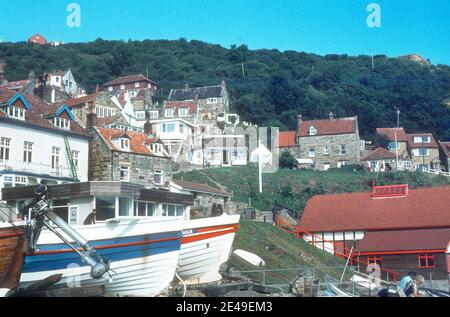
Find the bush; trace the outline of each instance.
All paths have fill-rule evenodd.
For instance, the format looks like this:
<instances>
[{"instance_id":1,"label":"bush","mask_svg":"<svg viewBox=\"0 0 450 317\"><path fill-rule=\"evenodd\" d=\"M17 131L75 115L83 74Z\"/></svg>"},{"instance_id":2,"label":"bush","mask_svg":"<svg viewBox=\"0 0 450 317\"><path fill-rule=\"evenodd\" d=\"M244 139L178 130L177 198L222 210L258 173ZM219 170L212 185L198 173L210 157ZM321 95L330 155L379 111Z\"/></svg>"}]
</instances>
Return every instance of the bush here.
<instances>
[{"instance_id":1,"label":"bush","mask_svg":"<svg viewBox=\"0 0 450 317\"><path fill-rule=\"evenodd\" d=\"M283 151L281 154L279 162L279 166L282 168L285 168L292 169L297 167L297 161L290 152L286 151Z\"/></svg>"}]
</instances>

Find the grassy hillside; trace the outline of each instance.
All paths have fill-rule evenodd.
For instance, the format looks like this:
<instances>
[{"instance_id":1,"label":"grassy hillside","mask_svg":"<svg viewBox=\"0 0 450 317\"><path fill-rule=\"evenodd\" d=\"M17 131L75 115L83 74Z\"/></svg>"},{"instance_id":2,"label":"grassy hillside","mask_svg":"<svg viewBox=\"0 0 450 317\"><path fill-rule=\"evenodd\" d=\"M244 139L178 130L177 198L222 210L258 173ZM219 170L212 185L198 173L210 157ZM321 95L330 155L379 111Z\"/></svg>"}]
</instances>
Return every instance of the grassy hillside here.
<instances>
[{"instance_id":1,"label":"grassy hillside","mask_svg":"<svg viewBox=\"0 0 450 317\"><path fill-rule=\"evenodd\" d=\"M321 278L325 272L339 278L342 273L345 265L345 261L318 249L299 239L271 225L263 223L241 220L239 229L234 242L233 249L242 249L259 255L267 264L263 267L254 267L233 254L229 261L230 266L235 269L243 271L263 269L271 269L316 268L317 277ZM289 281L296 277L297 271L284 271L282 272L271 273L266 275L266 283L270 284L277 283L284 283ZM262 281L262 273L248 273L244 274L256 281Z\"/></svg>"},{"instance_id":2,"label":"grassy hillside","mask_svg":"<svg viewBox=\"0 0 450 317\"><path fill-rule=\"evenodd\" d=\"M227 48L198 41L181 39L177 41L157 40L133 41L107 41L100 39L89 43L72 43L56 47L34 45L26 43L0 43L0 63L5 62L5 75L9 81L26 79L31 69L37 74L55 70L71 68L78 82L91 92L95 90L97 84L101 85L119 76L148 72L150 78L158 82L161 88L158 93L167 98L170 88L183 88L185 83L200 85L218 84L225 79L230 92L232 109L240 114L242 120L249 121L262 126L278 126L283 130L296 128L297 116L300 112L305 119L324 118L332 111L339 117L358 115L360 131L365 139L373 136L376 127L391 126L396 124L395 106L401 110L401 123L408 132L432 132L440 139L448 139L450 135L450 109L442 102L450 97L450 67L446 65L423 65L419 63L380 55L374 57L375 67L373 71L371 56L354 56L331 54L323 56L303 52L271 50L250 50L245 46ZM245 69L244 77L242 73L242 62Z\"/></svg>"},{"instance_id":3,"label":"grassy hillside","mask_svg":"<svg viewBox=\"0 0 450 317\"><path fill-rule=\"evenodd\" d=\"M214 186L221 184L229 191L234 192L234 201L247 202L252 198L252 206L261 210L272 210L274 200L301 211L309 198L316 194L370 191L374 177L378 185L400 184L407 183L413 188L424 186L450 185L450 178L418 172L411 172L383 173L377 174L364 171L355 171L348 169L333 169L326 172L307 170L298 170L280 169L274 174L263 174L263 194L258 193L258 175L257 168L252 166L243 167L217 168L187 172L176 174L175 178L204 183Z\"/></svg>"}]
</instances>

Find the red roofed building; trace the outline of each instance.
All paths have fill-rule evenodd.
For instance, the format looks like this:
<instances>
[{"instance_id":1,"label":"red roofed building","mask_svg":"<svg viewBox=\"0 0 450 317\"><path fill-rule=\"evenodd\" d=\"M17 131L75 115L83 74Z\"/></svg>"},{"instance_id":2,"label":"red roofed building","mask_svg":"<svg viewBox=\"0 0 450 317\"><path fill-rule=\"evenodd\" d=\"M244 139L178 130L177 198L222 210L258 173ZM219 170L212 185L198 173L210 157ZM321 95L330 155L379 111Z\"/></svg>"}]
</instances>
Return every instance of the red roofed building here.
<instances>
[{"instance_id":1,"label":"red roofed building","mask_svg":"<svg viewBox=\"0 0 450 317\"><path fill-rule=\"evenodd\" d=\"M303 121L301 114L298 118L297 143L299 147L300 154L299 161L310 161L312 168L320 170L327 170L330 168L339 168L345 165L354 164L358 164L360 161L362 150L357 117L341 118L336 118L330 112L330 118L325 120L317 120Z\"/></svg>"},{"instance_id":2,"label":"red roofed building","mask_svg":"<svg viewBox=\"0 0 450 317\"><path fill-rule=\"evenodd\" d=\"M365 163L369 171L377 172L381 172L390 171L396 168L396 155L390 151L387 150L380 147L371 152L362 159L360 160Z\"/></svg>"},{"instance_id":3,"label":"red roofed building","mask_svg":"<svg viewBox=\"0 0 450 317\"><path fill-rule=\"evenodd\" d=\"M286 149L293 148L297 147L296 136L296 131L281 131L283 132L279 132L279 148L282 149Z\"/></svg>"},{"instance_id":4,"label":"red roofed building","mask_svg":"<svg viewBox=\"0 0 450 317\"><path fill-rule=\"evenodd\" d=\"M366 237L383 237L384 233L401 235L403 231L410 241L409 245L415 246L416 251L431 251L435 246L424 241L417 242L419 235L406 235L406 230L414 231L423 230L434 235L437 230L450 230L450 186L443 187L437 187L403 190L401 195L392 195L385 191L386 187L383 187L385 194L381 191L376 191L377 195L369 192L336 194L332 195L318 195L311 198L308 202L300 219L297 229L302 235L305 240L328 252L338 254L349 254L356 242L360 252L367 251L362 249L363 241ZM391 241L389 247L385 245L386 250L376 250L388 252L398 244L404 243L400 241ZM392 186L394 191L400 186ZM375 241L370 244L380 243ZM357 242L361 240L361 245Z\"/></svg>"},{"instance_id":5,"label":"red roofed building","mask_svg":"<svg viewBox=\"0 0 450 317\"><path fill-rule=\"evenodd\" d=\"M130 131L125 131L109 128L94 128L94 140L90 143L89 172L89 179L92 181L118 181L129 182L142 185L147 188L156 187L167 187L172 177L172 162L162 142L153 136L138 132Z\"/></svg>"},{"instance_id":6,"label":"red roofed building","mask_svg":"<svg viewBox=\"0 0 450 317\"><path fill-rule=\"evenodd\" d=\"M174 118L181 118L191 123L195 124L200 122L200 118L197 105L197 102L193 101L165 101L163 109L163 118L167 119Z\"/></svg>"},{"instance_id":7,"label":"red roofed building","mask_svg":"<svg viewBox=\"0 0 450 317\"><path fill-rule=\"evenodd\" d=\"M41 35L38 33L28 39L28 43L33 43L41 45L43 45L47 44L47 40Z\"/></svg>"},{"instance_id":8,"label":"red roofed building","mask_svg":"<svg viewBox=\"0 0 450 317\"><path fill-rule=\"evenodd\" d=\"M148 90L152 92L152 95L156 93L158 87L157 83L152 80L141 74L133 75L120 77L107 83L103 85L104 89L110 92L114 92L127 91L133 96L137 95L140 90Z\"/></svg>"},{"instance_id":9,"label":"red roofed building","mask_svg":"<svg viewBox=\"0 0 450 317\"><path fill-rule=\"evenodd\" d=\"M408 146L409 151L412 159L413 167L418 170L422 170L422 168L429 168L437 170L440 170L439 146L431 133L417 133L413 134L407 134Z\"/></svg>"}]
</instances>

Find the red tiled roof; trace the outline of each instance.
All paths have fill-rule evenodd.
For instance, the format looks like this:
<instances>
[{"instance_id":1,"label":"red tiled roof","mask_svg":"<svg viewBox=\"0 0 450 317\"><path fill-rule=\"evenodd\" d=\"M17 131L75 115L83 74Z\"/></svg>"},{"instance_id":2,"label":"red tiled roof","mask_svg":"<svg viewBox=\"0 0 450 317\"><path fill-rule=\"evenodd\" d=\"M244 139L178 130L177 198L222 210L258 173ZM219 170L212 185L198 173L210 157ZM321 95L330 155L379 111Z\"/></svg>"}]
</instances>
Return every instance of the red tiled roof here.
<instances>
[{"instance_id":1,"label":"red tiled roof","mask_svg":"<svg viewBox=\"0 0 450 317\"><path fill-rule=\"evenodd\" d=\"M210 186L206 184L203 184L192 182L181 180L173 180L173 182L179 186L180 186L185 189L193 191L210 193L214 194L218 194L224 196L231 196L231 194L227 192L217 188Z\"/></svg>"},{"instance_id":2,"label":"red tiled roof","mask_svg":"<svg viewBox=\"0 0 450 317\"><path fill-rule=\"evenodd\" d=\"M191 115L195 114L196 109L196 105L195 102L191 102L181 101L180 102L176 101L166 101L164 107L164 109L174 109L175 111L174 115L177 116L178 114L179 109L184 108L188 108L188 114Z\"/></svg>"},{"instance_id":3,"label":"red tiled roof","mask_svg":"<svg viewBox=\"0 0 450 317\"><path fill-rule=\"evenodd\" d=\"M407 134L408 145L412 148L438 148L438 145L434 137L431 133L417 133L413 134ZM419 137L422 136L429 136L430 138L430 143L414 143L414 137Z\"/></svg>"},{"instance_id":4,"label":"red tiled roof","mask_svg":"<svg viewBox=\"0 0 450 317\"><path fill-rule=\"evenodd\" d=\"M146 145L157 142L159 140L156 138L149 138L146 134L132 131L127 131L127 132L115 129L107 128L95 128L103 138L111 150L120 151L116 146L112 140L121 136L125 134L129 137L130 141L130 150L132 153L144 155L155 155Z\"/></svg>"},{"instance_id":5,"label":"red tiled roof","mask_svg":"<svg viewBox=\"0 0 450 317\"><path fill-rule=\"evenodd\" d=\"M62 103L65 104L70 107L73 107L91 101L101 94L101 92L97 92L95 93L81 97L67 100Z\"/></svg>"},{"instance_id":6,"label":"red tiled roof","mask_svg":"<svg viewBox=\"0 0 450 317\"><path fill-rule=\"evenodd\" d=\"M58 131L63 131L80 135L85 136L90 136L90 134L75 122L71 120L70 131L67 131L56 127L44 116L55 114L59 110L60 106L56 105L49 104L42 99L34 95L22 94L22 95L27 101L30 105L30 110L27 110L25 114L25 122L13 119L9 119L5 112L0 111L0 118L8 120L11 120L11 122L24 123L36 126L52 129ZM0 103L5 103L7 102L16 95L15 91L4 89L0 89Z\"/></svg>"},{"instance_id":7,"label":"red tiled roof","mask_svg":"<svg viewBox=\"0 0 450 317\"><path fill-rule=\"evenodd\" d=\"M446 250L448 244L450 240L450 228L445 228L441 229L411 230L384 231L368 232L362 240L358 242L354 251L356 255L359 252L382 252L409 251L432 250Z\"/></svg>"},{"instance_id":8,"label":"red tiled roof","mask_svg":"<svg viewBox=\"0 0 450 317\"><path fill-rule=\"evenodd\" d=\"M372 161L388 159L395 159L396 157L397 156L393 153L383 148L379 147L370 153L365 157L361 160L364 161Z\"/></svg>"},{"instance_id":9,"label":"red tiled roof","mask_svg":"<svg viewBox=\"0 0 450 317\"><path fill-rule=\"evenodd\" d=\"M401 228L406 229L418 229L444 227L450 227L450 186L428 188L410 189L407 196L403 198L372 199L370 192L337 194L333 195L318 195L313 197L308 201L298 227L309 232L328 232L360 230L384 230Z\"/></svg>"},{"instance_id":10,"label":"red tiled roof","mask_svg":"<svg viewBox=\"0 0 450 317\"><path fill-rule=\"evenodd\" d=\"M450 158L450 142L443 142L439 141L440 144L442 149L443 149L445 154Z\"/></svg>"},{"instance_id":11,"label":"red tiled roof","mask_svg":"<svg viewBox=\"0 0 450 317\"><path fill-rule=\"evenodd\" d=\"M291 147L295 147L297 142L296 141L296 131L281 131L283 132L279 132L279 146L280 148Z\"/></svg>"},{"instance_id":12,"label":"red tiled roof","mask_svg":"<svg viewBox=\"0 0 450 317\"><path fill-rule=\"evenodd\" d=\"M377 128L376 131L378 135L382 135L386 137L389 141L394 142L397 136L397 141L400 142L407 142L407 139L406 134L403 128ZM397 134L397 135L395 138L395 134Z\"/></svg>"},{"instance_id":13,"label":"red tiled roof","mask_svg":"<svg viewBox=\"0 0 450 317\"><path fill-rule=\"evenodd\" d=\"M19 81L9 82L1 86L1 88L10 89L15 89L20 88L28 84L29 82L29 80L21 80Z\"/></svg>"},{"instance_id":14,"label":"red tiled roof","mask_svg":"<svg viewBox=\"0 0 450 317\"><path fill-rule=\"evenodd\" d=\"M131 83L143 81L146 81L150 83L156 84L156 83L145 76L141 74L137 74L139 75L133 75L120 77L109 82L103 85L103 87L111 86L116 85Z\"/></svg>"},{"instance_id":15,"label":"red tiled roof","mask_svg":"<svg viewBox=\"0 0 450 317\"><path fill-rule=\"evenodd\" d=\"M310 136L309 131L310 127L313 126L318 130L316 136L325 135L345 134L356 133L356 126L357 122L356 117L349 117L351 118L346 118L319 120L304 121L300 124L299 133L299 137L306 137Z\"/></svg>"}]
</instances>

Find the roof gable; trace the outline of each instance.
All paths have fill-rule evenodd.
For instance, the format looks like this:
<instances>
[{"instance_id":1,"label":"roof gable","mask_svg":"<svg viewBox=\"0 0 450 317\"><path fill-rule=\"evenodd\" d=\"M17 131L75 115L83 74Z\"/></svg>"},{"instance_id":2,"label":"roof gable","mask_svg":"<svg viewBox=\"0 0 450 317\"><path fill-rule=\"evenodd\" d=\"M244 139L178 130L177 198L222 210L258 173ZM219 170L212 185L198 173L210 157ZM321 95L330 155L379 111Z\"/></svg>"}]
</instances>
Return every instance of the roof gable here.
<instances>
[{"instance_id":1,"label":"roof gable","mask_svg":"<svg viewBox=\"0 0 450 317\"><path fill-rule=\"evenodd\" d=\"M407 142L407 139L406 134L403 128L377 128L376 131L378 135L380 135L385 136L388 140L393 142L396 140L399 142Z\"/></svg>"},{"instance_id":2,"label":"roof gable","mask_svg":"<svg viewBox=\"0 0 450 317\"><path fill-rule=\"evenodd\" d=\"M395 154L383 148L380 147L376 149L368 154L367 156L360 160L365 161L373 161L378 160L389 159L391 160L396 158Z\"/></svg>"},{"instance_id":3,"label":"roof gable","mask_svg":"<svg viewBox=\"0 0 450 317\"><path fill-rule=\"evenodd\" d=\"M357 129L357 117L348 117L350 118L328 119L322 120L318 120L302 121L299 128L298 135L301 137L328 135L347 134L356 133ZM316 129L316 134L310 136L310 128L313 127Z\"/></svg>"},{"instance_id":4,"label":"roof gable","mask_svg":"<svg viewBox=\"0 0 450 317\"><path fill-rule=\"evenodd\" d=\"M64 104L55 112L55 116L59 117L64 113L66 113L70 119L70 120L74 120L75 119L73 114L70 109L66 104Z\"/></svg>"},{"instance_id":5,"label":"roof gable","mask_svg":"<svg viewBox=\"0 0 450 317\"><path fill-rule=\"evenodd\" d=\"M408 145L412 148L438 148L438 145L434 137L431 133L416 133L412 134L407 134ZM414 140L415 137L427 137L431 138L429 143L415 143Z\"/></svg>"},{"instance_id":6,"label":"roof gable","mask_svg":"<svg viewBox=\"0 0 450 317\"><path fill-rule=\"evenodd\" d=\"M414 189L410 189L406 197L391 199L373 199L371 192L337 194L333 195L316 195L309 200L297 228L311 232L325 232L369 230L417 229L450 227L450 186L437 187Z\"/></svg>"},{"instance_id":7,"label":"roof gable","mask_svg":"<svg viewBox=\"0 0 450 317\"><path fill-rule=\"evenodd\" d=\"M14 105L17 101L21 101L26 109L28 110L32 109L31 108L29 103L21 93L16 93L8 102L8 106L14 106Z\"/></svg>"}]
</instances>

